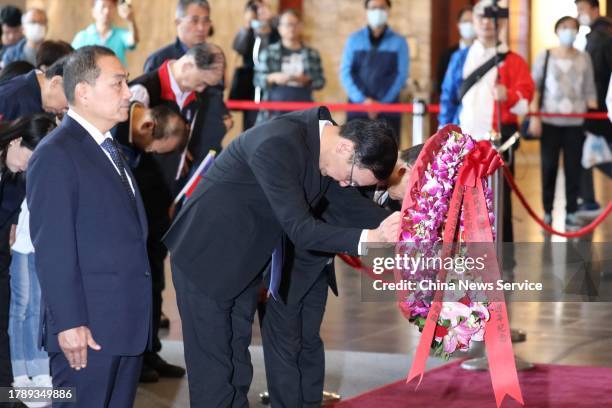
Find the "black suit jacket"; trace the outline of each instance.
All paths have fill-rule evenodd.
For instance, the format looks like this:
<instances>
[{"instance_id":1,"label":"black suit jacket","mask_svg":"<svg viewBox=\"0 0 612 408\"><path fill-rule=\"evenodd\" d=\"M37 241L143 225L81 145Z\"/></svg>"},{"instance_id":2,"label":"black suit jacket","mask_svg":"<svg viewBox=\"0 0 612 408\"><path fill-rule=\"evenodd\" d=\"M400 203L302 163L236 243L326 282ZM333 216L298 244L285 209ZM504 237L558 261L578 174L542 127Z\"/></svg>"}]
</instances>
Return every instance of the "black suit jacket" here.
<instances>
[{"instance_id":1,"label":"black suit jacket","mask_svg":"<svg viewBox=\"0 0 612 408\"><path fill-rule=\"evenodd\" d=\"M28 171L27 198L30 214L30 231L36 254L36 270L42 291L41 339L48 352L61 352L56 335L62 331L84 325L89 327L94 338L102 347L101 353L109 355L140 355L150 342L151 324L151 280L146 246L147 226L144 208L137 187L134 205L121 181L120 176L101 148L82 126L66 114L61 124L40 143L31 158ZM134 178L128 168L128 173L134 183Z\"/></svg>"},{"instance_id":2,"label":"black suit jacket","mask_svg":"<svg viewBox=\"0 0 612 408\"><path fill-rule=\"evenodd\" d=\"M327 108L316 108L283 115L245 132L232 142L215 161L192 196L179 213L164 240L170 251L175 271L184 274L203 291L213 298L223 300L235 297L263 272L275 247L284 235L298 248L333 253L357 254L362 228L344 228L323 222L313 215L313 211L325 196L331 203L337 200L338 194L329 194L330 185L338 182L321 175L319 167L319 120L332 120Z\"/></svg>"},{"instance_id":3,"label":"black suit jacket","mask_svg":"<svg viewBox=\"0 0 612 408\"><path fill-rule=\"evenodd\" d=\"M333 259L336 254L309 250L302 248L295 248L289 240L284 241L285 254L283 268L283 276L279 292L282 298L286 303L293 304L300 302L314 284L322 272L326 272L328 276L328 283L334 294L338 296L338 290ZM370 199L362 195L359 190L351 187L343 188L338 183L332 182L327 189L325 196L313 212L314 216L330 224L345 227L365 229L375 229L390 213L378 206Z\"/></svg>"}]
</instances>

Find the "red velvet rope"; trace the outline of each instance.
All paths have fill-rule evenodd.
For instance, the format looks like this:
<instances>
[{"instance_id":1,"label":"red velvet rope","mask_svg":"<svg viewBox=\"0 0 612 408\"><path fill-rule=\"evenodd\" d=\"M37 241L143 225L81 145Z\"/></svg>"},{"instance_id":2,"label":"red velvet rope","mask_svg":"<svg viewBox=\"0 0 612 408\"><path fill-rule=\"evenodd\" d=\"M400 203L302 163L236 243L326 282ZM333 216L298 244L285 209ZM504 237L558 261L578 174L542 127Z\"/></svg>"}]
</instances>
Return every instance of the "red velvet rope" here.
<instances>
[{"instance_id":1,"label":"red velvet rope","mask_svg":"<svg viewBox=\"0 0 612 408\"><path fill-rule=\"evenodd\" d=\"M264 101L257 103L253 101L237 100L228 100L226 104L229 110L259 110L292 111L309 109L320 106L325 106L331 111L358 112L376 112L399 113L414 113L414 103L399 103L385 104L381 103L365 104L333 103L301 102L274 102ZM605 120L609 119L606 112L592 112L580 114L566 114L554 113L532 112L527 116L555 117L578 118ZM438 104L427 104L425 112L430 113L439 113L440 109Z\"/></svg>"},{"instance_id":2,"label":"red velvet rope","mask_svg":"<svg viewBox=\"0 0 612 408\"><path fill-rule=\"evenodd\" d=\"M530 215L543 229L552 234L568 238L577 238L593 232L597 226L599 226L612 211L612 203L609 203L599 216L588 225L574 232L563 232L555 230L549 225L545 224L543 220L539 218L533 209L528 203L523 194L517 186L508 168L504 166L504 175L510 186L519 199L522 204Z\"/></svg>"}]
</instances>

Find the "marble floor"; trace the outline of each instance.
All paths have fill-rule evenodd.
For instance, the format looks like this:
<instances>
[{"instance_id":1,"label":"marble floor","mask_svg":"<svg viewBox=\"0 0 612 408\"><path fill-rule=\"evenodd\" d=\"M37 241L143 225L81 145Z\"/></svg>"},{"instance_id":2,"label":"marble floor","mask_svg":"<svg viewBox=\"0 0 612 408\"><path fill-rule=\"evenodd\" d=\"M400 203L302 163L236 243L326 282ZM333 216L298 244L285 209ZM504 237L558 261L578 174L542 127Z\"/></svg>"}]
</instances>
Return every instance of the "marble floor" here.
<instances>
[{"instance_id":1,"label":"marble floor","mask_svg":"<svg viewBox=\"0 0 612 408\"><path fill-rule=\"evenodd\" d=\"M340 297L330 296L322 329L322 336L333 360L328 362L327 372L334 380L329 386L336 386L347 397L358 394L376 386L402 378L405 374L419 338L418 331L404 320L393 302L361 302L361 279L358 273L337 260ZM607 326L608 319L612 320L612 304L605 302L514 302L509 305L512 327L525 330L528 341L514 345L516 355L531 362L602 366L612 367L612 326ZM541 214L539 156L537 141L523 144L517 156L516 179L520 187L537 212ZM158 384L142 386L138 393L137 407L183 407L187 402L185 380L177 381L163 380ZM162 334L170 351L163 350L162 355L173 361L180 362L181 355L175 355L180 348L181 332L174 292L169 274L164 295L164 311L171 321L171 327ZM513 200L515 239L521 242L566 242L565 238L545 236L517 200ZM262 361L258 356L261 337L256 324L253 336L255 376L251 399L256 402L256 395L264 386ZM552 225L558 229L564 229L564 205L563 176L560 170ZM612 181L596 171L595 186L598 201L604 205L612 200ZM612 218L608 218L596 231L585 239L600 243L612 243ZM377 364L392 368L379 378L365 375L366 371ZM340 361L351 361L339 369L335 364ZM602 402L602 406L612 406L612 395L610 401ZM363 377L355 376L355 372L364 372ZM376 354L386 358L377 362ZM343 376L350 380L342 381Z\"/></svg>"}]
</instances>

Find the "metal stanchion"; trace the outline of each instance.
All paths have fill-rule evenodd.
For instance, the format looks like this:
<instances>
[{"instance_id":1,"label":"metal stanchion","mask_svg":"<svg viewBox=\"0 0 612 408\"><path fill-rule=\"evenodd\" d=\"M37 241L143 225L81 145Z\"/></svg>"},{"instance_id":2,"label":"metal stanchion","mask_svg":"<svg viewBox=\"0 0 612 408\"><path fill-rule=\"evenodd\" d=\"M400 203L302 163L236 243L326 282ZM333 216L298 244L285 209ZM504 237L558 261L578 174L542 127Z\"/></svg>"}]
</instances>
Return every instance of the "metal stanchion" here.
<instances>
[{"instance_id":1,"label":"metal stanchion","mask_svg":"<svg viewBox=\"0 0 612 408\"><path fill-rule=\"evenodd\" d=\"M413 111L412 142L412 146L423 143L425 138L424 137L424 127L425 123L424 120L426 113L426 102L422 99L413 99Z\"/></svg>"},{"instance_id":2,"label":"metal stanchion","mask_svg":"<svg viewBox=\"0 0 612 408\"><path fill-rule=\"evenodd\" d=\"M503 169L499 168L493 175L489 177L489 184L493 192L493 199L495 218L496 244L496 250L499 264L501 268L503 257L503 218L504 208L503 204L504 196L503 182L504 183ZM460 365L464 370L480 371L489 369L488 360L485 349L483 346L481 356L466 360ZM518 135L513 135L504 145L500 146L501 140L501 134L495 133L490 136L491 141L498 151L502 152L510 148L518 139ZM518 371L523 371L533 368L533 364L515 356L515 363ZM519 335L522 332L518 331Z\"/></svg>"}]
</instances>

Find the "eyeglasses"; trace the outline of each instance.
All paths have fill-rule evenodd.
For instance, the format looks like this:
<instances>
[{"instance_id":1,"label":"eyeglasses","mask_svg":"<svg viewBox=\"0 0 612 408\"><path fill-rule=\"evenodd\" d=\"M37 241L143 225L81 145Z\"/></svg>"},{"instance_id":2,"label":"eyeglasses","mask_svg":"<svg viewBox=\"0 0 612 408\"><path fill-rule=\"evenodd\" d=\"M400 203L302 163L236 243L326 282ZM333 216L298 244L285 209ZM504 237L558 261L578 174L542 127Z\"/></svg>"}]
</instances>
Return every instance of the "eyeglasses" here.
<instances>
[{"instance_id":1,"label":"eyeglasses","mask_svg":"<svg viewBox=\"0 0 612 408\"><path fill-rule=\"evenodd\" d=\"M189 16L189 15L182 18L186 20L191 24L193 25L197 25L200 23L204 25L208 25L211 24L211 20L209 16L199 18L195 15Z\"/></svg>"},{"instance_id":2,"label":"eyeglasses","mask_svg":"<svg viewBox=\"0 0 612 408\"><path fill-rule=\"evenodd\" d=\"M353 154L352 163L348 185L352 187L356 187L359 185L354 181L353 180L353 176L354 168L356 164L356 156L357 156L354 152Z\"/></svg>"}]
</instances>

